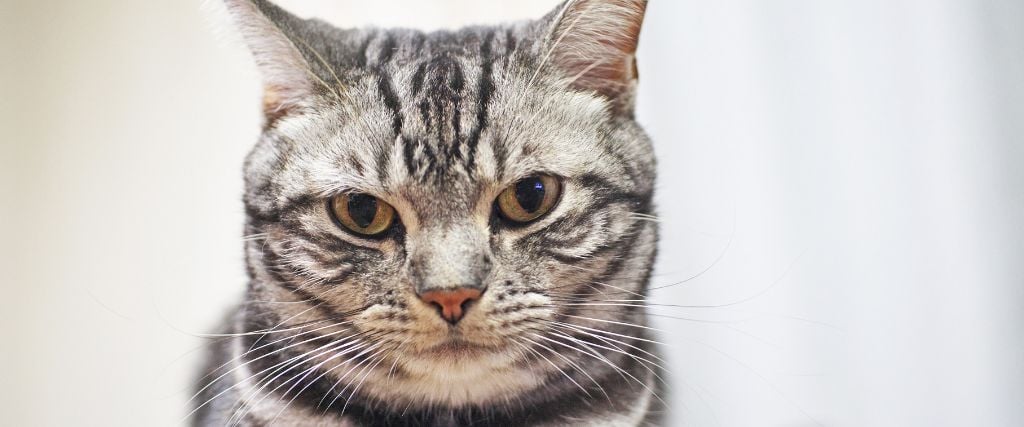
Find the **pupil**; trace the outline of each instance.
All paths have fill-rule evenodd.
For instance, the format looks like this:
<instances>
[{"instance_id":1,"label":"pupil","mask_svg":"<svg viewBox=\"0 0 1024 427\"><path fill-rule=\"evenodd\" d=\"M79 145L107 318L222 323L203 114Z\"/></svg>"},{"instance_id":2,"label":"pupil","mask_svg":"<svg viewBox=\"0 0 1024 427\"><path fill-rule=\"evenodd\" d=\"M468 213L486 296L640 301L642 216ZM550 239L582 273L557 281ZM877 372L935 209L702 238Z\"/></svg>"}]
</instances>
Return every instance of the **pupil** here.
<instances>
[{"instance_id":1,"label":"pupil","mask_svg":"<svg viewBox=\"0 0 1024 427\"><path fill-rule=\"evenodd\" d=\"M532 213L539 209L544 198L545 190L543 182L538 178L527 178L517 183L515 193L516 199L525 212Z\"/></svg>"},{"instance_id":2,"label":"pupil","mask_svg":"<svg viewBox=\"0 0 1024 427\"><path fill-rule=\"evenodd\" d=\"M376 198L365 194L349 195L348 204L348 208L349 214L352 219L359 227L364 228L368 227L373 221L377 213L378 207Z\"/></svg>"}]
</instances>

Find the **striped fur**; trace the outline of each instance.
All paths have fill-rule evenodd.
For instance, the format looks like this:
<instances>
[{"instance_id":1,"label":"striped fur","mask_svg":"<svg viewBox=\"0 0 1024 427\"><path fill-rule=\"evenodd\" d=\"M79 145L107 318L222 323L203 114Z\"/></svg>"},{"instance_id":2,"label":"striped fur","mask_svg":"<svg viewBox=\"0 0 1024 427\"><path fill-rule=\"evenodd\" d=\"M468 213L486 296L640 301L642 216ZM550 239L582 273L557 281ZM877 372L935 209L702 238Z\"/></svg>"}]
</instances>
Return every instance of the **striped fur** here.
<instances>
[{"instance_id":1,"label":"striped fur","mask_svg":"<svg viewBox=\"0 0 1024 427\"><path fill-rule=\"evenodd\" d=\"M410 30L341 30L316 20L301 20L263 0L225 0L264 77L267 126L245 163L246 257L250 279L245 301L230 316L199 386L193 418L195 425L635 425L659 422L660 362L651 342L642 304L609 302L643 299L658 239L655 222L636 219L651 212L655 162L649 140L631 116L636 75L632 57L645 3L641 0L572 0L538 21L426 33ZM505 224L494 214L494 200L503 188L537 172L563 178L563 196L551 213L525 227ZM381 239L361 238L340 229L329 218L325 200L350 191L372 194L396 207L401 223ZM450 326L414 294L415 283L457 281L468 276L484 282L487 290L456 326Z\"/></svg>"}]
</instances>

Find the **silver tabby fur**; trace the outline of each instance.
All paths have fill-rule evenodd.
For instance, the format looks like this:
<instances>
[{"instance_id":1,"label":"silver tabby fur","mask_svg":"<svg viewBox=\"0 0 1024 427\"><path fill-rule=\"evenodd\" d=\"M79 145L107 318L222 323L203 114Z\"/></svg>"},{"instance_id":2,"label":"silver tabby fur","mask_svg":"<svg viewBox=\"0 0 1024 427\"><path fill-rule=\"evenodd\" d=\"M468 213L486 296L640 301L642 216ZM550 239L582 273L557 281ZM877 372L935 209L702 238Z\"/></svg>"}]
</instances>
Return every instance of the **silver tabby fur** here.
<instances>
[{"instance_id":1,"label":"silver tabby fur","mask_svg":"<svg viewBox=\"0 0 1024 427\"><path fill-rule=\"evenodd\" d=\"M299 19L264 0L226 0L227 10L252 51L265 82L266 129L245 163L246 257L250 279L244 303L231 313L199 384L192 419L195 425L586 425L629 426L661 423L661 362L650 339L642 304L656 248L656 223L648 220L656 171L651 144L632 116L636 77L633 54L645 5L643 0L571 0L537 21L425 33L412 30L338 29L321 21ZM565 188L553 212L521 228L505 224L493 213L495 196L519 179L540 173L561 177ZM382 239L365 239L342 230L330 219L325 201L342 192L369 193L395 206L400 224ZM457 325L450 325L414 294L417 287L439 288L467 283L486 286L486 291Z\"/></svg>"}]
</instances>

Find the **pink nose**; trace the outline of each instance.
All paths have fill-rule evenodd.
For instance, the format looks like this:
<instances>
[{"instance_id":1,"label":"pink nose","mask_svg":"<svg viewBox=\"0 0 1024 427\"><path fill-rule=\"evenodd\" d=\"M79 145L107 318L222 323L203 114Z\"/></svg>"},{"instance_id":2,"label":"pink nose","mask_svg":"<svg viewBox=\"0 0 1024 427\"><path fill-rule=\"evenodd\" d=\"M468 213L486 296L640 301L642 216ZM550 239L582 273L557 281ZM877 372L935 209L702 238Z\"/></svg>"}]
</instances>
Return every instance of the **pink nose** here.
<instances>
[{"instance_id":1,"label":"pink nose","mask_svg":"<svg viewBox=\"0 0 1024 427\"><path fill-rule=\"evenodd\" d=\"M424 292L419 295L422 300L427 303L438 307L441 315L445 320L452 324L457 323L464 315L469 303L479 299L482 293L482 290L466 287L455 288L457 289L445 290L433 290Z\"/></svg>"}]
</instances>

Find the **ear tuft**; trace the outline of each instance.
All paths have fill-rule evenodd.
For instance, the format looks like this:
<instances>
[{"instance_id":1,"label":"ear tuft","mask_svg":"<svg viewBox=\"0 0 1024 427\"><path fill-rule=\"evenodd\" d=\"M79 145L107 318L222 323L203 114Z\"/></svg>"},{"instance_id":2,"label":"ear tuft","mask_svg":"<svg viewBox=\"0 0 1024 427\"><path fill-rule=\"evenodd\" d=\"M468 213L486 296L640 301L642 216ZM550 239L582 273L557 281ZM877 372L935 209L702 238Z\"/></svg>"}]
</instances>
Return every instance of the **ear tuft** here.
<instances>
[{"instance_id":1,"label":"ear tuft","mask_svg":"<svg viewBox=\"0 0 1024 427\"><path fill-rule=\"evenodd\" d=\"M647 0L569 0L560 9L548 38L551 63L564 73L573 88L594 91L609 98L618 111L632 111L635 86L638 75L635 60L635 55L646 6Z\"/></svg>"},{"instance_id":2,"label":"ear tuft","mask_svg":"<svg viewBox=\"0 0 1024 427\"><path fill-rule=\"evenodd\" d=\"M316 80L308 63L297 46L294 37L286 33L286 29L303 21L265 0L224 0L232 20L252 53L263 80L264 89L263 106L268 125L291 112L309 107L312 98L315 93Z\"/></svg>"}]
</instances>

